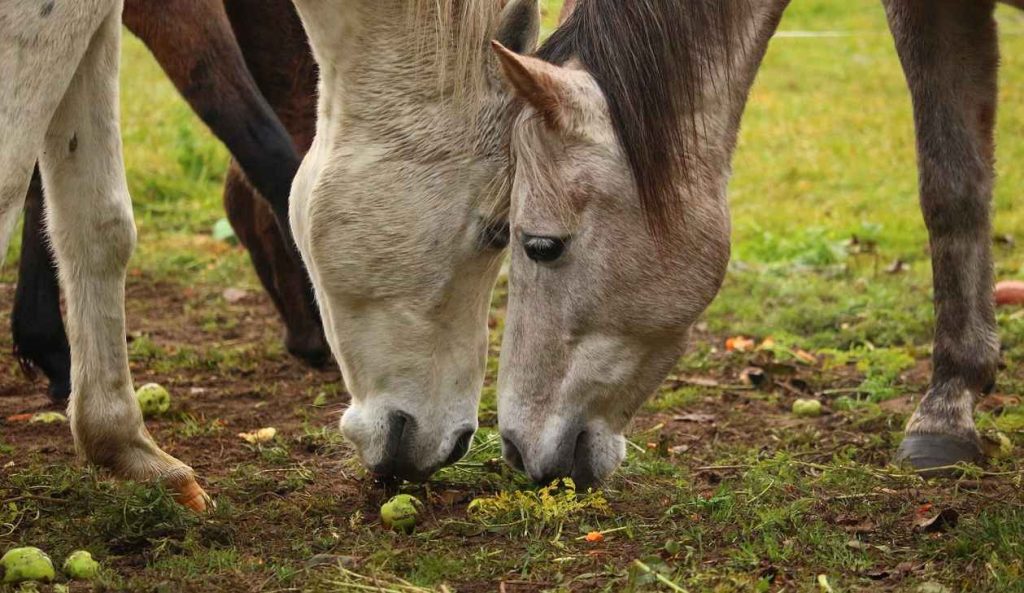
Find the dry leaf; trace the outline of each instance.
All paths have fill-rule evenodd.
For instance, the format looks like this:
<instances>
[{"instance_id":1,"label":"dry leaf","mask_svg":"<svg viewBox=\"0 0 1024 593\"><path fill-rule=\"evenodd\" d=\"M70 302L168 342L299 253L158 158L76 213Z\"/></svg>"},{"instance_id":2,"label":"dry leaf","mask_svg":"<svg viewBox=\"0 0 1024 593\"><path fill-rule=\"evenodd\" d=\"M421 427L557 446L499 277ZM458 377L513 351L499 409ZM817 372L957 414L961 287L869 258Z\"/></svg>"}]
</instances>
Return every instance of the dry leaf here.
<instances>
[{"instance_id":1,"label":"dry leaf","mask_svg":"<svg viewBox=\"0 0 1024 593\"><path fill-rule=\"evenodd\" d=\"M472 495L464 491L452 490L446 490L435 493L430 497L432 501L448 507L452 507L460 503L465 502L471 499Z\"/></svg>"},{"instance_id":2,"label":"dry leaf","mask_svg":"<svg viewBox=\"0 0 1024 593\"><path fill-rule=\"evenodd\" d=\"M238 288L226 288L222 294L223 298L230 304L236 304L247 298L248 294L246 290Z\"/></svg>"},{"instance_id":3,"label":"dry leaf","mask_svg":"<svg viewBox=\"0 0 1024 593\"><path fill-rule=\"evenodd\" d=\"M237 433L239 438L251 444L262 444L273 440L277 433L277 429L272 427L265 428L262 428L252 432Z\"/></svg>"},{"instance_id":4,"label":"dry leaf","mask_svg":"<svg viewBox=\"0 0 1024 593\"><path fill-rule=\"evenodd\" d=\"M956 527L959 519L959 513L953 509L945 509L931 517L923 516L919 509L918 518L915 522L915 527L919 530L926 533L939 533L948 531Z\"/></svg>"},{"instance_id":5,"label":"dry leaf","mask_svg":"<svg viewBox=\"0 0 1024 593\"><path fill-rule=\"evenodd\" d=\"M814 355L806 351L801 349L793 350L793 353L798 360L807 364L812 365L817 364L818 360Z\"/></svg>"},{"instance_id":6,"label":"dry leaf","mask_svg":"<svg viewBox=\"0 0 1024 593\"><path fill-rule=\"evenodd\" d=\"M680 445L672 447L668 449L669 454L674 455L680 455L690 450L690 445L684 444L685 445Z\"/></svg>"},{"instance_id":7,"label":"dry leaf","mask_svg":"<svg viewBox=\"0 0 1024 593\"><path fill-rule=\"evenodd\" d=\"M1021 406L1021 400L1018 396L1007 395L991 394L982 399L976 408L980 411L992 413L996 413L1006 408Z\"/></svg>"},{"instance_id":8,"label":"dry leaf","mask_svg":"<svg viewBox=\"0 0 1024 593\"><path fill-rule=\"evenodd\" d=\"M765 383L766 375L763 369L756 367L748 367L742 371L740 375L740 381L744 384L758 387Z\"/></svg>"},{"instance_id":9,"label":"dry leaf","mask_svg":"<svg viewBox=\"0 0 1024 593\"><path fill-rule=\"evenodd\" d=\"M64 414L57 412L41 412L33 415L29 422L33 424L63 424L68 422L68 418Z\"/></svg>"},{"instance_id":10,"label":"dry leaf","mask_svg":"<svg viewBox=\"0 0 1024 593\"><path fill-rule=\"evenodd\" d=\"M725 345L726 350L730 352L736 351L737 352L747 352L753 350L756 344L754 340L741 336L733 337L726 340Z\"/></svg>"},{"instance_id":11,"label":"dry leaf","mask_svg":"<svg viewBox=\"0 0 1024 593\"><path fill-rule=\"evenodd\" d=\"M909 396L903 396L889 400L885 400L878 405L882 410L890 413L909 414L915 410L917 405L916 398Z\"/></svg>"}]
</instances>

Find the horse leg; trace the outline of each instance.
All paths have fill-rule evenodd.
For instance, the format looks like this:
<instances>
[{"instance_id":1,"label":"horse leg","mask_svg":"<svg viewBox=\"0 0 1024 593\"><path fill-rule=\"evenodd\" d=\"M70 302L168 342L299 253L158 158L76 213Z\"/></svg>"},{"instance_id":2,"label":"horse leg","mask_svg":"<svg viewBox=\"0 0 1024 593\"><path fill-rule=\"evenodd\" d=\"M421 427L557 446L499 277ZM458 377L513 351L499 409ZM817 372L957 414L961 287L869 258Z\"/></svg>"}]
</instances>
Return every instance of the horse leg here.
<instances>
[{"instance_id":1,"label":"horse leg","mask_svg":"<svg viewBox=\"0 0 1024 593\"><path fill-rule=\"evenodd\" d=\"M300 158L288 133L259 90L248 69L221 0L127 0L124 15L124 24L146 44L171 80L200 117L226 146L245 172L247 177L273 210L282 233L291 243L288 219L288 201L292 181L300 163Z\"/></svg>"},{"instance_id":2,"label":"horse leg","mask_svg":"<svg viewBox=\"0 0 1024 593\"><path fill-rule=\"evenodd\" d=\"M40 369L50 381L49 396L55 401L66 401L70 394L70 348L65 332L60 309L60 293L56 264L48 247L43 211L44 207L41 180L36 169L26 200L20 264L12 317L12 330L16 355L28 366Z\"/></svg>"},{"instance_id":3,"label":"horse leg","mask_svg":"<svg viewBox=\"0 0 1024 593\"><path fill-rule=\"evenodd\" d=\"M261 281L286 325L285 346L290 353L317 368L326 364L330 356L318 308L311 297L311 285L302 263L296 261L275 228L274 217L268 208L261 204L237 164L233 162L229 170L225 186L224 201L227 214L242 243L246 248Z\"/></svg>"},{"instance_id":4,"label":"horse leg","mask_svg":"<svg viewBox=\"0 0 1024 593\"><path fill-rule=\"evenodd\" d=\"M99 26L46 133L40 164L48 209L49 228L67 298L68 326L72 356L72 396L68 411L76 445L90 462L110 469L119 477L141 480L161 479L183 504L200 511L206 507L207 497L195 480L192 469L160 449L148 433L133 390L126 343L124 288L128 261L137 239L124 169L118 117L118 75L121 27L121 1L117 1Z\"/></svg>"},{"instance_id":5,"label":"horse leg","mask_svg":"<svg viewBox=\"0 0 1024 593\"><path fill-rule=\"evenodd\" d=\"M287 206L292 181L300 160L291 138L260 91L247 66L222 2L206 0L128 0L124 15L125 25L146 43L171 80L200 117L227 147L248 181L243 181L234 165L225 188L225 203L229 220L249 253L261 281L286 325L285 345L289 352L315 366L323 365L329 355L311 285L291 237L287 216ZM276 229L263 224L269 216L277 220Z\"/></svg>"},{"instance_id":6,"label":"horse leg","mask_svg":"<svg viewBox=\"0 0 1024 593\"><path fill-rule=\"evenodd\" d=\"M999 349L992 294L993 276L990 239L990 206L994 177L994 127L997 99L998 49L993 0L883 0L913 99L920 175L920 200L930 237L936 318L932 385L909 422L897 458L923 471L981 459L980 439L973 418L973 407L980 395L992 389L998 365Z\"/></svg>"},{"instance_id":7,"label":"horse leg","mask_svg":"<svg viewBox=\"0 0 1024 593\"><path fill-rule=\"evenodd\" d=\"M0 226L0 261L6 253L16 220L22 215L21 207L29 191L38 154L42 151L44 134L72 78L77 64L86 50L92 33L99 22L99 17L86 16L101 0L95 0L60 11L42 10L35 4L23 3L4 8L4 18L0 20L0 102ZM36 266L48 260L35 258ZM22 265L22 274L26 273L26 266ZM115 4L108 0L106 6Z\"/></svg>"}]
</instances>

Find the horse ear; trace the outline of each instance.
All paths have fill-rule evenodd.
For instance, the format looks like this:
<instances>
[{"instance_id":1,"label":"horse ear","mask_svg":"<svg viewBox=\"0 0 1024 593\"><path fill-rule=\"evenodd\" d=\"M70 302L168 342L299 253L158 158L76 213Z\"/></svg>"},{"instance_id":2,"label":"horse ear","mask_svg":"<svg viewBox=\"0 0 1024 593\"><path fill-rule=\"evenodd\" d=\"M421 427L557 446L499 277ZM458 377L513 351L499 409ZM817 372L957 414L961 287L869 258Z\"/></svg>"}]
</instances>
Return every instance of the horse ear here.
<instances>
[{"instance_id":1,"label":"horse ear","mask_svg":"<svg viewBox=\"0 0 1024 593\"><path fill-rule=\"evenodd\" d=\"M567 91L561 79L561 68L542 60L517 54L497 41L492 41L492 46L497 54L503 74L518 96L533 106L553 129L565 127L569 106Z\"/></svg>"},{"instance_id":2,"label":"horse ear","mask_svg":"<svg viewBox=\"0 0 1024 593\"><path fill-rule=\"evenodd\" d=\"M538 48L541 23L541 14L538 0L511 0L503 8L495 37L497 41L514 52L525 54L533 53Z\"/></svg>"}]
</instances>

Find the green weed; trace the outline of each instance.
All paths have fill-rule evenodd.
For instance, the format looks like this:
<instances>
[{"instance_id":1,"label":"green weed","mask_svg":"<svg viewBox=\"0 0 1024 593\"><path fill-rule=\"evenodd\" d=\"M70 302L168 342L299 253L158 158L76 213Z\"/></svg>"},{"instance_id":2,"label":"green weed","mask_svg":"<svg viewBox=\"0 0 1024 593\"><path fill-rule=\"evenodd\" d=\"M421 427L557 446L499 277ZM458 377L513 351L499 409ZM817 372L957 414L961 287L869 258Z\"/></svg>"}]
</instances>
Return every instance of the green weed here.
<instances>
[{"instance_id":1,"label":"green weed","mask_svg":"<svg viewBox=\"0 0 1024 593\"><path fill-rule=\"evenodd\" d=\"M559 539L566 522L571 519L579 519L584 516L607 515L611 510L601 491L590 491L578 494L572 479L564 479L535 490L504 491L489 497L477 498L470 503L467 512L474 519L491 530L501 530L522 536L534 536L551 535L553 540Z\"/></svg>"}]
</instances>

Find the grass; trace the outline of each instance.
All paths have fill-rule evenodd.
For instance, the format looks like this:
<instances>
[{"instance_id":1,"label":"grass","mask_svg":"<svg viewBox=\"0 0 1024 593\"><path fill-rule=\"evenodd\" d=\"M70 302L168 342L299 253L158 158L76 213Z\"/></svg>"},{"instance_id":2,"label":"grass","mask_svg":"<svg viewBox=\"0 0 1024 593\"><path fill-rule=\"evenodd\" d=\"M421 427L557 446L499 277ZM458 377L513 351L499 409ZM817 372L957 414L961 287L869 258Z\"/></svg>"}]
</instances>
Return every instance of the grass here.
<instances>
[{"instance_id":1,"label":"grass","mask_svg":"<svg viewBox=\"0 0 1024 593\"><path fill-rule=\"evenodd\" d=\"M137 381L158 380L176 393L175 409L149 426L172 452L194 461L219 502L215 513L198 519L176 506L158 486L113 482L73 464L65 428L0 426L0 549L19 544L39 544L59 562L74 549L90 549L107 567L96 590L427 591L778 591L1024 591L1024 468L1011 454L957 480L928 482L886 465L913 403L927 386L932 320L927 238L917 205L913 132L908 94L877 3L795 0L781 30L842 31L846 36L812 38L785 36L774 39L747 110L730 189L734 221L734 258L725 287L698 329L693 348L635 423L625 465L603 491L576 497L558 489L536 491L500 461L491 360L478 433L468 457L424 486L403 487L427 502L424 520L410 537L381 530L377 509L388 494L366 480L334 425L344 399L336 375L311 373L284 357L275 320L265 301L229 306L219 295L227 286L259 291L244 250L212 238L228 156L180 99L137 40L126 38L122 96L127 166L141 238L129 282L154 302L132 302L130 352ZM1012 206L1022 182L1024 106L1016 95L1024 74L1024 16L1000 8L1004 64L995 207L996 236L1021 237L1024 212ZM1013 396L1024 388L1024 315L1008 310L999 314L1005 365L997 392ZM986 434L1004 433L1020 453L1024 440L1024 407L1013 403L977 413ZM1024 276L1024 253L1013 241L996 244L997 274L1007 278ZM0 411L46 408L38 384L18 383L24 398L0 398ZM816 419L794 419L788 409L797 395L822 399L828 414ZM269 424L280 428L274 442L256 446L241 443L234 434ZM749 352L725 352L723 339L738 334L775 343ZM499 346L504 288L498 286L492 351ZM919 525L941 511L957 520L933 529ZM749 367L761 368L767 383L752 383ZM547 30L553 25L557 2L547 2ZM597 544L584 537L594 530L605 535ZM167 306L161 294L185 295Z\"/></svg>"}]
</instances>

